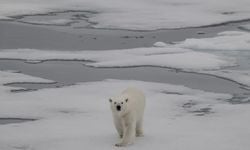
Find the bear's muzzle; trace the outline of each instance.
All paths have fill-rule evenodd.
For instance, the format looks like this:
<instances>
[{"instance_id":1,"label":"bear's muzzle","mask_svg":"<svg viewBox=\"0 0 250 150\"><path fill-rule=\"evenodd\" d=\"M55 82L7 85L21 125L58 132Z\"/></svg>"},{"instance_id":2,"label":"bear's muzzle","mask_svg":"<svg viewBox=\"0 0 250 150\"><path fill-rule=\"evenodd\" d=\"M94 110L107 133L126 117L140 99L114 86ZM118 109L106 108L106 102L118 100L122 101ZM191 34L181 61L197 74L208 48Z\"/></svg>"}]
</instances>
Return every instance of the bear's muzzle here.
<instances>
[{"instance_id":1,"label":"bear's muzzle","mask_svg":"<svg viewBox=\"0 0 250 150\"><path fill-rule=\"evenodd\" d=\"M119 105L116 106L117 111L121 111L121 106Z\"/></svg>"}]
</instances>

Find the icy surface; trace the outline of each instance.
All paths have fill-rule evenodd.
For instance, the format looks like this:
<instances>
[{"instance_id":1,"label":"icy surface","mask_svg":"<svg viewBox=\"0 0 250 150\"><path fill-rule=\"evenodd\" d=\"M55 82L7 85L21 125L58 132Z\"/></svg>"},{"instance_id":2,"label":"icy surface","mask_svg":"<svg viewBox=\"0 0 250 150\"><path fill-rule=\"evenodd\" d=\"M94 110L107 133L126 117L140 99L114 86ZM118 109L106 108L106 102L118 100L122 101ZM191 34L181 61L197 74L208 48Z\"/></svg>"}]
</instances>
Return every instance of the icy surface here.
<instances>
[{"instance_id":1,"label":"icy surface","mask_svg":"<svg viewBox=\"0 0 250 150\"><path fill-rule=\"evenodd\" d=\"M196 39L188 39L181 43L180 46L186 48L200 50L226 50L226 51L230 50L239 51L243 50L250 51L250 34L249 32L231 31L228 31L224 32L218 33L218 36L210 38Z\"/></svg>"},{"instance_id":2,"label":"icy surface","mask_svg":"<svg viewBox=\"0 0 250 150\"><path fill-rule=\"evenodd\" d=\"M19 73L17 72L19 71L10 70L6 71L6 70L4 71L0 71L0 84L4 84L16 82L37 82L35 83L39 82L48 83L53 82L53 81L41 78L29 76L30 75L26 75Z\"/></svg>"},{"instance_id":3,"label":"icy surface","mask_svg":"<svg viewBox=\"0 0 250 150\"><path fill-rule=\"evenodd\" d=\"M52 20L46 20L48 21L44 20L30 21L27 22L31 24L48 25L53 25L64 26L68 24L73 23L73 21L72 20L62 19L56 19Z\"/></svg>"},{"instance_id":4,"label":"icy surface","mask_svg":"<svg viewBox=\"0 0 250 150\"><path fill-rule=\"evenodd\" d=\"M221 77L232 80L245 85L250 86L250 70L230 70L224 69L226 70L214 71L203 71L202 73L214 75L220 77Z\"/></svg>"},{"instance_id":5,"label":"icy surface","mask_svg":"<svg viewBox=\"0 0 250 150\"><path fill-rule=\"evenodd\" d=\"M2 85L5 85L3 84L16 83L53 83L53 81L41 78L29 76L30 75L25 75L17 72L13 70L8 70L10 71L0 71L0 93L5 92L11 90L17 90L21 88L7 87ZM0 99L4 99L5 98L1 93L0 95L1 95Z\"/></svg>"},{"instance_id":6,"label":"icy surface","mask_svg":"<svg viewBox=\"0 0 250 150\"><path fill-rule=\"evenodd\" d=\"M170 46L170 47L159 48L155 47L147 48L139 48L119 50L97 51L76 51L72 52L58 51L51 51L28 49L23 49L11 50L9 49L0 51L0 58L9 59L37 60L81 60L94 61L86 63L86 65L96 67L121 67L144 66L154 66L174 68L192 71L207 70L219 69L223 67L235 65L234 60L227 57L222 57L207 53L191 51L191 50L180 48Z\"/></svg>"},{"instance_id":7,"label":"icy surface","mask_svg":"<svg viewBox=\"0 0 250 150\"><path fill-rule=\"evenodd\" d=\"M236 59L237 67L230 69L226 69L218 71L205 71L204 73L210 74L221 77L229 79L245 85L250 86L250 76L249 72L250 68L249 57L248 51L250 51L250 34L249 32L237 31L228 31L224 32L218 33L218 35L214 37L209 38L197 39L188 39L176 45L177 47L184 48L201 52L207 52L211 54L215 54L215 55L231 57Z\"/></svg>"},{"instance_id":8,"label":"icy surface","mask_svg":"<svg viewBox=\"0 0 250 150\"><path fill-rule=\"evenodd\" d=\"M0 18L5 19L10 16L16 15L31 14L44 13L54 11L77 10L85 10L95 12L88 19L89 22L94 22L93 26L97 28L117 28L137 30L150 30L164 28L181 28L217 24L225 22L241 20L250 18L250 0L222 0L218 1L212 0L188 0L190 1L182 0L106 0L76 0L72 1L64 0L44 0L40 1L34 0L0 0Z\"/></svg>"},{"instance_id":9,"label":"icy surface","mask_svg":"<svg viewBox=\"0 0 250 150\"><path fill-rule=\"evenodd\" d=\"M243 30L250 31L250 24L247 24L239 26L239 28Z\"/></svg>"},{"instance_id":10,"label":"icy surface","mask_svg":"<svg viewBox=\"0 0 250 150\"><path fill-rule=\"evenodd\" d=\"M198 39L188 39L182 42L175 44L166 44L162 42L158 42L154 44L154 47L116 50L94 51L76 51L72 52L66 51L52 51L29 49L6 49L0 51L0 58L7 59L22 59L28 62L38 62L46 60L76 60L83 61L85 65L96 67L125 67L146 66L150 66L174 68L186 71L190 71L200 73L204 73L213 75L231 80L250 87L250 74L249 76L250 65L249 61L250 57L247 53L250 49L250 32L230 31L219 33L217 37ZM233 68L227 68L225 67L237 66Z\"/></svg>"},{"instance_id":11,"label":"icy surface","mask_svg":"<svg viewBox=\"0 0 250 150\"><path fill-rule=\"evenodd\" d=\"M59 150L78 149L115 149L113 145L119 140L114 127L109 106L108 98L119 93L126 88L131 86L136 87L144 91L147 103L145 114L145 137L137 138L134 145L130 145L127 149L170 149L175 150L179 149L208 150L214 149L225 150L236 150L234 149L248 150L250 145L248 140L250 134L249 119L250 105L231 105L224 100L231 98L231 95L210 93L187 88L183 86L177 86L166 84L137 81L105 80L105 81L82 83L73 86L53 89L45 89L33 92L19 93L10 93L0 89L1 96L0 103L0 117L18 117L40 119L36 121L19 124L0 125L0 148L7 150L25 149L48 150L61 149Z\"/></svg>"},{"instance_id":12,"label":"icy surface","mask_svg":"<svg viewBox=\"0 0 250 150\"><path fill-rule=\"evenodd\" d=\"M154 46L157 47L166 47L167 45L167 43L161 42L158 42L154 43Z\"/></svg>"}]
</instances>

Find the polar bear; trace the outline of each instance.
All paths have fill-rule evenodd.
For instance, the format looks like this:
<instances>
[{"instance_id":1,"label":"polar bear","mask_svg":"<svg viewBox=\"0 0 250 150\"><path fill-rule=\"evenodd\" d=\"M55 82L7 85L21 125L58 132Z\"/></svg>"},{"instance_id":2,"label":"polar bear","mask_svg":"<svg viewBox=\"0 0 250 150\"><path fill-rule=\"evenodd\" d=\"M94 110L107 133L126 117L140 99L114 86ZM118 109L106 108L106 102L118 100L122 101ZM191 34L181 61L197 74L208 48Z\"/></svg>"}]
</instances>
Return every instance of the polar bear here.
<instances>
[{"instance_id":1,"label":"polar bear","mask_svg":"<svg viewBox=\"0 0 250 150\"><path fill-rule=\"evenodd\" d=\"M145 105L145 97L142 91L139 90L135 88L128 88L125 90L119 95L109 99L112 112L113 116L114 123L118 133L121 139L120 143L115 144L115 146L125 146L134 142L135 136L143 136L143 117Z\"/></svg>"}]
</instances>

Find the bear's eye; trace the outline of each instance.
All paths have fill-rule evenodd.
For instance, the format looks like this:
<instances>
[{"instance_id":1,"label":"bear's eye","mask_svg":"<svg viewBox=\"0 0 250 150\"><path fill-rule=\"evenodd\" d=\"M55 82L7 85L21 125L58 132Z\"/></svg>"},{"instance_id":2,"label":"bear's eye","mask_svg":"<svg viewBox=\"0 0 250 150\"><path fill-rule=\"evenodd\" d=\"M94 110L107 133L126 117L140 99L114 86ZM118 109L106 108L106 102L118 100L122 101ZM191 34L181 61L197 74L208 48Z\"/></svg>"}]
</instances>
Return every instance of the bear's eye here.
<instances>
[{"instance_id":1,"label":"bear's eye","mask_svg":"<svg viewBox=\"0 0 250 150\"><path fill-rule=\"evenodd\" d=\"M113 103L116 104L116 102Z\"/></svg>"},{"instance_id":2,"label":"bear's eye","mask_svg":"<svg viewBox=\"0 0 250 150\"><path fill-rule=\"evenodd\" d=\"M120 103L123 104L123 102Z\"/></svg>"}]
</instances>

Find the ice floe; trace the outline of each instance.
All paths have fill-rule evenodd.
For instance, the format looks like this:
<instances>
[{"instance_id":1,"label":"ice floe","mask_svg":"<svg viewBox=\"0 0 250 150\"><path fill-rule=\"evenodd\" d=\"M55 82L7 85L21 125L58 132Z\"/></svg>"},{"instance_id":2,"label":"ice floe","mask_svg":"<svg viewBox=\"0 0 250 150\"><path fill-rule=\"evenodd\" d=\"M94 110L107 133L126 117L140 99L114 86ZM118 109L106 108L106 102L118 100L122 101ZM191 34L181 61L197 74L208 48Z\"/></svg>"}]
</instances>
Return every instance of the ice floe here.
<instances>
[{"instance_id":1,"label":"ice floe","mask_svg":"<svg viewBox=\"0 0 250 150\"><path fill-rule=\"evenodd\" d=\"M250 34L249 32L233 31L227 31L219 33L218 34L218 35L214 37L210 38L194 39L187 39L183 42L181 42L180 47L189 48L187 49L206 50L217 50L224 51L222 50L229 51L227 50L241 51L243 50L250 51Z\"/></svg>"},{"instance_id":2,"label":"ice floe","mask_svg":"<svg viewBox=\"0 0 250 150\"><path fill-rule=\"evenodd\" d=\"M228 31L224 32L218 33L218 35L214 37L209 38L195 39L187 39L184 41L176 45L177 47L184 48L201 52L207 52L211 54L215 54L215 55L231 57L236 59L237 67L230 69L223 69L219 71L205 71L205 73L210 74L224 78L226 78L237 82L245 85L250 86L250 76L249 72L250 68L250 64L248 63L250 58L248 54L247 54L250 49L250 34L249 32L237 31Z\"/></svg>"},{"instance_id":3,"label":"ice floe","mask_svg":"<svg viewBox=\"0 0 250 150\"><path fill-rule=\"evenodd\" d=\"M154 43L154 46L157 47L166 47L167 45L167 43L163 42L159 42L161 41Z\"/></svg>"},{"instance_id":4,"label":"ice floe","mask_svg":"<svg viewBox=\"0 0 250 150\"><path fill-rule=\"evenodd\" d=\"M91 11L96 12L88 18L88 21L93 23L92 26L98 28L112 28L121 29L144 30L150 30L166 28L179 28L203 26L226 22L242 20L250 18L250 0L222 0L218 1L198 0L188 0L190 1L182 0L130 0L104 0L106 1L98 0L76 0L72 1L64 0L52 0L54 1L46 0L41 1L31 0L1 0L0 11L0 18L6 19L6 17L23 15L45 13L55 11L80 10Z\"/></svg>"},{"instance_id":5,"label":"ice floe","mask_svg":"<svg viewBox=\"0 0 250 150\"><path fill-rule=\"evenodd\" d=\"M250 31L250 24L247 24L239 26L239 28L246 31Z\"/></svg>"},{"instance_id":6,"label":"ice floe","mask_svg":"<svg viewBox=\"0 0 250 150\"><path fill-rule=\"evenodd\" d=\"M235 65L234 59L228 57L224 57L218 56L212 54L201 52L196 52L188 49L178 48L170 46L170 47L159 48L155 47L147 48L140 48L117 50L95 51L55 51L28 49L9 49L0 51L0 59L19 59L31 61L34 60L71 60L92 61L90 62L86 62L86 65L96 67L122 67L145 66L154 66L163 67L174 68L191 71L208 70L212 70Z\"/></svg>"},{"instance_id":7,"label":"ice floe","mask_svg":"<svg viewBox=\"0 0 250 150\"><path fill-rule=\"evenodd\" d=\"M8 71L4 70L6 71L0 71L0 85L11 83L18 83L23 82L21 83L25 82L32 83L30 82L37 83L49 83L53 82L53 81L41 78L29 76L30 75L25 75L14 70L6 70Z\"/></svg>"},{"instance_id":8,"label":"ice floe","mask_svg":"<svg viewBox=\"0 0 250 150\"><path fill-rule=\"evenodd\" d=\"M30 24L47 25L51 25L60 26L65 26L65 25L73 23L75 21L64 19L56 19L52 20L38 20L30 21L30 20L26 22Z\"/></svg>"},{"instance_id":9,"label":"ice floe","mask_svg":"<svg viewBox=\"0 0 250 150\"><path fill-rule=\"evenodd\" d=\"M200 73L202 73L214 75L220 77L234 81L238 83L240 83L244 85L250 86L250 70L232 70L222 69L224 70L216 71L204 71Z\"/></svg>"},{"instance_id":10,"label":"ice floe","mask_svg":"<svg viewBox=\"0 0 250 150\"><path fill-rule=\"evenodd\" d=\"M96 51L64 51L48 50L26 49L4 49L0 51L0 59L21 59L30 62L38 63L47 60L72 60L83 61L84 65L95 67L124 67L147 66L163 67L172 68L199 73L204 73L232 80L246 86L250 86L250 75L245 73L250 70L250 64L247 63L250 58L244 53L250 50L250 32L234 31L221 32L215 37L199 39L188 39L182 42L175 44L167 44L160 42L156 43L153 47L114 50ZM226 67L231 67L234 66L240 66L231 69Z\"/></svg>"},{"instance_id":11,"label":"ice floe","mask_svg":"<svg viewBox=\"0 0 250 150\"><path fill-rule=\"evenodd\" d=\"M54 83L54 81L49 80L37 77L34 77L27 75L22 74L17 72L18 71L10 70L6 71L6 70L4 71L0 71L0 90L1 95L0 99L4 99L5 98L2 93L4 90L4 92L12 90L19 90L23 88L12 87L2 86L12 83Z\"/></svg>"},{"instance_id":12,"label":"ice floe","mask_svg":"<svg viewBox=\"0 0 250 150\"><path fill-rule=\"evenodd\" d=\"M112 122L112 118L109 106L108 98L130 86L136 87L144 91L147 99L147 103L145 115L145 137L137 138L135 144L127 147L127 149L142 149L146 150L155 148L160 149L183 149L187 148L195 150L201 149L208 150L212 149L229 150L237 149L246 150L249 148L249 109L250 105L232 105L225 101L233 97L228 94L211 93L187 88L183 86L130 80L105 80L103 81L82 83L72 86L53 89L45 89L33 92L17 93L11 93L0 90L1 94L0 105L0 117L9 117L32 118L39 120L17 124L12 124L0 125L0 148L8 150L25 149L47 150L58 149L62 150L83 148L86 149L112 149L118 138Z\"/></svg>"}]
</instances>

